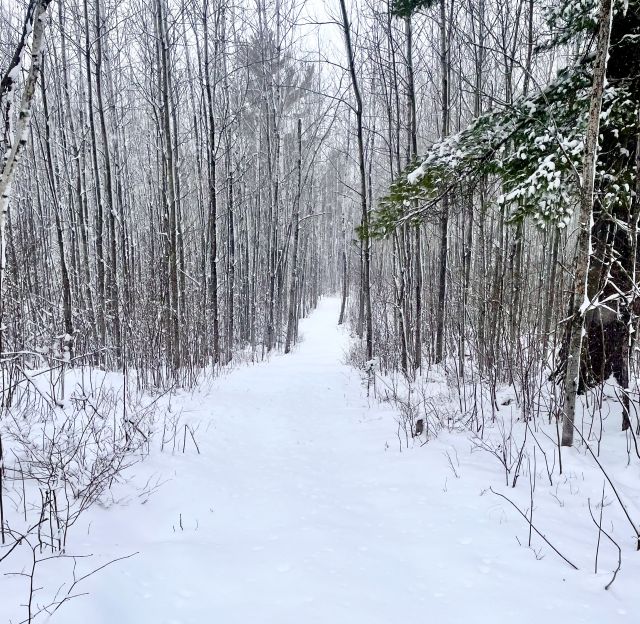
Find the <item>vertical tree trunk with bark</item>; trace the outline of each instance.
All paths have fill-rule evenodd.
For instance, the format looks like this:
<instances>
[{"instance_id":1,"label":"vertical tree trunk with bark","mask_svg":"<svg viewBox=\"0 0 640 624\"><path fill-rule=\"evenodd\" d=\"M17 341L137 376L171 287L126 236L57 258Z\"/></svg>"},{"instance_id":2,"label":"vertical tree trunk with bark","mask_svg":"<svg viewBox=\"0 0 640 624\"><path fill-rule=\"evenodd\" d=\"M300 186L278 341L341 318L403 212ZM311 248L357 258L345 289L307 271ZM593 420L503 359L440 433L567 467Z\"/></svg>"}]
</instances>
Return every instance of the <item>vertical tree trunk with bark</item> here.
<instances>
[{"instance_id":1,"label":"vertical tree trunk with bark","mask_svg":"<svg viewBox=\"0 0 640 624\"><path fill-rule=\"evenodd\" d=\"M440 241L437 312L436 328L435 363L441 362L444 356L445 309L446 311L448 246L449 200L448 193L442 200L440 228ZM446 0L440 0L440 48L442 101L441 130L441 138L448 137L450 128L449 95L449 43L447 34L446 11Z\"/></svg>"},{"instance_id":2,"label":"vertical tree trunk with bark","mask_svg":"<svg viewBox=\"0 0 640 624\"><path fill-rule=\"evenodd\" d=\"M106 319L105 306L105 270L104 239L103 235L104 229L102 190L99 164L94 112L93 71L91 64L91 45L88 0L83 0L84 16L84 35L87 88L88 115L95 194L96 207L95 226L96 272L97 281L96 296L96 306L98 329L101 345L105 346L107 339Z\"/></svg>"},{"instance_id":3,"label":"vertical tree trunk with bark","mask_svg":"<svg viewBox=\"0 0 640 624\"><path fill-rule=\"evenodd\" d=\"M204 77L208 126L207 156L208 164L207 172L208 176L208 228L209 250L209 285L208 299L211 308L210 312L212 332L212 359L214 365L220 363L220 338L218 292L218 254L217 231L217 190L216 137L215 123L214 96L212 84L212 70L209 51L209 0L204 0L203 19L204 41ZM215 51L218 49L216 40Z\"/></svg>"},{"instance_id":4,"label":"vertical tree trunk with bark","mask_svg":"<svg viewBox=\"0 0 640 624\"><path fill-rule=\"evenodd\" d=\"M41 69L46 20L45 15L51 0L32 0L29 5L21 40L8 69L0 84L0 104L5 105L6 120L10 119L17 78L22 67L22 56L27 43L27 37L31 34L30 64L18 110L16 126L8 122L13 131L9 136L9 144L5 146L5 151L0 168L0 353L4 347L3 333L4 307L4 290L6 270L7 246L7 233L9 210L9 202L17 166L26 145L32 113L32 104Z\"/></svg>"},{"instance_id":5,"label":"vertical tree trunk with bark","mask_svg":"<svg viewBox=\"0 0 640 624\"><path fill-rule=\"evenodd\" d=\"M72 316L72 302L71 285L65 249L65 243L63 230L61 209L57 184L59 172L53 158L49 108L44 74L40 82L43 105L43 110L45 121L45 133L43 149L45 153L46 168L49 190L52 199L60 264L63 307L64 336L62 340L63 351L67 352L67 357L71 357L72 351L74 330Z\"/></svg>"},{"instance_id":6,"label":"vertical tree trunk with bark","mask_svg":"<svg viewBox=\"0 0 640 624\"><path fill-rule=\"evenodd\" d=\"M422 365L422 298L423 278L421 226L416 225L414 232L414 248L413 252L415 305L413 365L414 369L420 369ZM413 34L410 16L405 19L407 78L407 97L409 160L413 161L417 156L417 124L414 67L413 60Z\"/></svg>"},{"instance_id":7,"label":"vertical tree trunk with bark","mask_svg":"<svg viewBox=\"0 0 640 624\"><path fill-rule=\"evenodd\" d=\"M164 169L166 176L166 190L165 194L166 199L164 208L167 228L166 234L166 255L168 278L168 326L170 341L171 362L174 374L178 371L181 365L180 324L180 307L178 283L177 220L176 174L171 113L171 97L169 91L172 83L171 78L169 43L167 33L167 22L166 7L163 0L157 0L156 10L157 30L159 41L159 60L161 109L160 113L161 119Z\"/></svg>"},{"instance_id":8,"label":"vertical tree trunk with bark","mask_svg":"<svg viewBox=\"0 0 640 624\"><path fill-rule=\"evenodd\" d=\"M587 279L589 271L591 248L591 233L594 202L594 187L598 153L600 117L606 74L606 66L611 32L612 12L612 0L601 0L599 5L597 46L593 72L593 79L588 122L585 139L579 219L579 230L574 262L573 314L569 335L565 381L565 397L562 442L562 446L572 446L574 434L576 403L581 366L581 356L584 326L584 315L590 304L587 293Z\"/></svg>"},{"instance_id":9,"label":"vertical tree trunk with bark","mask_svg":"<svg viewBox=\"0 0 640 624\"><path fill-rule=\"evenodd\" d=\"M367 202L366 168L365 163L363 112L363 105L356 70L351 35L351 28L344 0L340 0L342 19L342 26L344 33L347 56L352 88L354 94L357 129L358 153L358 167L360 180L361 226L364 232L368 232L369 222L369 214ZM373 357L373 334L371 300L370 271L371 244L369 238L365 237L362 244L362 283L364 323L366 346L366 359L370 361Z\"/></svg>"},{"instance_id":10,"label":"vertical tree trunk with bark","mask_svg":"<svg viewBox=\"0 0 640 624\"><path fill-rule=\"evenodd\" d=\"M116 366L121 369L122 363L121 359L122 343L119 304L117 256L116 214L114 200L114 189L111 156L103 99L102 77L103 69L103 49L106 30L102 25L101 0L96 0L95 30L96 34L96 101L100 127L104 168L104 194L108 225L109 262L105 274L105 294L107 302L106 311L113 328Z\"/></svg>"},{"instance_id":11,"label":"vertical tree trunk with bark","mask_svg":"<svg viewBox=\"0 0 640 624\"><path fill-rule=\"evenodd\" d=\"M298 278L299 272L298 263L298 259L300 220L300 208L302 189L302 120L298 118L297 125L297 145L298 149L297 172L297 188L294 203L292 219L292 238L291 272L288 307L287 332L285 346L285 353L289 353L292 345L295 341L296 323L296 315L298 296Z\"/></svg>"}]
</instances>

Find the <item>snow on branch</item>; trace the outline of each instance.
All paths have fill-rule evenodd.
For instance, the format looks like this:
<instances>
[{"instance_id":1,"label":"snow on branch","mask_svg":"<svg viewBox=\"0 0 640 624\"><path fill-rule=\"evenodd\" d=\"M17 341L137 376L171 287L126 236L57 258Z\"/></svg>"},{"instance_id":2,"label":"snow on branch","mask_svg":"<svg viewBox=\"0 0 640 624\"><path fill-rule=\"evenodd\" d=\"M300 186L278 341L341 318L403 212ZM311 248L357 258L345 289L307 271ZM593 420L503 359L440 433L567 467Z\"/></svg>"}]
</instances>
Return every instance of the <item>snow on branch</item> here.
<instances>
[{"instance_id":1,"label":"snow on branch","mask_svg":"<svg viewBox=\"0 0 640 624\"><path fill-rule=\"evenodd\" d=\"M394 182L373 216L369 232L361 232L362 236L384 237L402 223L418 222L437 215L436 204L443 195L462 188L472 189L482 176L496 176L503 183L496 203L505 206L512 221L529 216L540 226L550 223L563 227L567 225L579 193L584 131L588 112L587 92L591 81L589 65L562 70L553 83L536 95L520 101L510 108L489 113L476 119L469 127L433 145L422 159L412 165ZM633 167L628 162L631 151L628 147L640 130L637 98L630 92L632 85L621 83L608 85L605 91L601 124L601 142L612 147L598 166L596 186L602 211L607 212L616 204L628 205L631 200Z\"/></svg>"},{"instance_id":2,"label":"snow on branch","mask_svg":"<svg viewBox=\"0 0 640 624\"><path fill-rule=\"evenodd\" d=\"M20 42L0 86L0 104L4 96L7 100L9 109L21 68L23 53L26 47L28 37L31 35L30 64L19 107L16 124L7 137L8 143L0 167L0 294L5 270L6 252L6 224L11 188L17 165L22 151L26 143L31 115L32 103L41 67L41 52L43 47L45 26L44 19L51 0L32 0L29 5ZM7 124L12 112L8 110L6 114Z\"/></svg>"}]
</instances>

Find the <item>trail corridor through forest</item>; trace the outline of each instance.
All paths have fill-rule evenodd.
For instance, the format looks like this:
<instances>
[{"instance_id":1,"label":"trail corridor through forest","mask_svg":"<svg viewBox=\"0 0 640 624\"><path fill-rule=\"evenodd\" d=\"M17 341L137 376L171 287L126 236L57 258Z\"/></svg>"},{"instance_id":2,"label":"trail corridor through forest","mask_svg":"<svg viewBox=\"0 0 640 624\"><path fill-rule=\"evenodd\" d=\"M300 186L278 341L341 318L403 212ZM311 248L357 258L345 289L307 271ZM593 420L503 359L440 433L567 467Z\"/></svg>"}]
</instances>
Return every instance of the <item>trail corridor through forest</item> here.
<instances>
[{"instance_id":1,"label":"trail corridor through forest","mask_svg":"<svg viewBox=\"0 0 640 624\"><path fill-rule=\"evenodd\" d=\"M517 622L521 624L632 621L610 592L603 592L601 580L569 569L549 554L538 562L531 550L518 546L515 534L525 535L521 518L486 490L500 479L498 471L485 456L471 452L465 434L445 434L426 445L399 452L393 410L367 396L359 372L343 363L350 338L337 324L339 301L327 298L302 326L302 340L294 352L259 365L242 367L215 380L205 391L173 400L183 403L183 419L192 423L200 453L187 440L186 453L157 453L132 470L136 484L163 482L149 499L131 494L133 485L119 486L125 493L107 509L91 510L84 532L75 534L83 549L105 559L139 553L88 578L80 589L89 593L64 606L61 617L66 623L116 624L380 624Z\"/></svg>"}]
</instances>

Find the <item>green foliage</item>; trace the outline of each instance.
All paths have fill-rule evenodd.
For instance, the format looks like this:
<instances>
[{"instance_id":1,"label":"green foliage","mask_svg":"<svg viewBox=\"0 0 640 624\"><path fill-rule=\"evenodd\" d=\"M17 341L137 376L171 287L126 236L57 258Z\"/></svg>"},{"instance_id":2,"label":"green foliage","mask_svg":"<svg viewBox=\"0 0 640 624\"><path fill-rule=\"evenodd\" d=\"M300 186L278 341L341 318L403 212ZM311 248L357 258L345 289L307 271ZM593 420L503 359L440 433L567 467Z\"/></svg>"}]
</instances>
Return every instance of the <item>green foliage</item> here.
<instances>
[{"instance_id":1,"label":"green foliage","mask_svg":"<svg viewBox=\"0 0 640 624\"><path fill-rule=\"evenodd\" d=\"M548 41L540 47L548 48L567 43L583 33L596 31L598 6L597 0L572 0L568 1L551 3L545 11L548 30L550 34Z\"/></svg>"},{"instance_id":2,"label":"green foliage","mask_svg":"<svg viewBox=\"0 0 640 624\"><path fill-rule=\"evenodd\" d=\"M579 196L584 137L588 114L592 71L590 58L560 72L556 80L540 92L506 109L489 113L475 120L468 128L433 145L422 159L410 166L392 185L372 217L368 232L360 231L361 236L384 237L401 223L410 223L436 217L438 199L445 193L460 189L462 183L468 190L479 177L496 176L502 185L498 201L514 222L530 216L540 226L551 223L563 228L568 223ZM617 62L617 58L632 59L640 27L639 0L630 0L627 11L618 3L614 31L619 33L618 40L613 39L609 72L609 82L605 90L601 118L600 154L597 166L596 181L600 211L613 216L629 210L635 186L634 162L640 130L640 77L629 61ZM593 28L592 18L595 2L591 0L566 3L550 19L552 24L564 19L565 31L557 31L558 38L566 41L569 31L575 36L579 30Z\"/></svg>"},{"instance_id":3,"label":"green foliage","mask_svg":"<svg viewBox=\"0 0 640 624\"><path fill-rule=\"evenodd\" d=\"M437 0L395 0L392 6L392 13L399 17L408 17L412 15L412 13L419 9L428 8L435 4Z\"/></svg>"}]
</instances>

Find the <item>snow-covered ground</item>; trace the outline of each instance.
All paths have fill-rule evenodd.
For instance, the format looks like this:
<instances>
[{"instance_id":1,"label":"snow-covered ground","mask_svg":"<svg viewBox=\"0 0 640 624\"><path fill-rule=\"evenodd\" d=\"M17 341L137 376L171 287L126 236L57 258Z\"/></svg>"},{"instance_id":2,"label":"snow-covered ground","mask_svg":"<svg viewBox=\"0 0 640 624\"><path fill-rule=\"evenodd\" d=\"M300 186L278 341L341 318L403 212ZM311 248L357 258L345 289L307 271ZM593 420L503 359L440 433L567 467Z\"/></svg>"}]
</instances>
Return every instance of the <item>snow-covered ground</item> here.
<instances>
[{"instance_id":1,"label":"snow-covered ground","mask_svg":"<svg viewBox=\"0 0 640 624\"><path fill-rule=\"evenodd\" d=\"M610 590L603 590L617 562L617 552L603 536L600 548L600 574L593 575L597 530L587 514L586 497L591 494L595 512L603 477L585 452L565 452L565 475L550 487L539 455L534 523L580 571L573 570L535 535L529 549L527 523L509 504L488 489L504 492L526 511L530 494L528 474L515 489L504 487L504 471L490 454L478 450L467 433L442 433L434 440L399 453L393 407L366 396L360 372L344 364L349 338L337 325L338 300L326 299L302 326L303 338L294 353L230 372L195 394L173 397L172 405L193 428L199 453L188 434L185 451L155 450L147 460L128 471L129 483L116 486L112 505L92 508L73 531L68 551L94 554L92 560L78 561L78 575L111 559L137 553L87 578L77 590L88 593L69 602L50 620L55 624L341 624L485 623L551 624L640 622L636 593L640 572L640 554L633 551L633 534L609 490L603 525L622 540L623 568ZM631 516L640 520L638 461L627 467L625 454L611 472L623 486ZM20 622L19 596L5 594L0 580L0 622ZM44 585L63 582L58 561L44 568L37 582ZM150 497L137 494L147 483L162 484Z\"/></svg>"}]
</instances>

